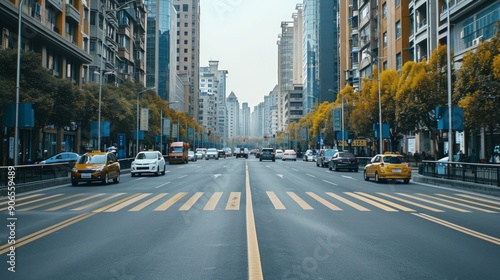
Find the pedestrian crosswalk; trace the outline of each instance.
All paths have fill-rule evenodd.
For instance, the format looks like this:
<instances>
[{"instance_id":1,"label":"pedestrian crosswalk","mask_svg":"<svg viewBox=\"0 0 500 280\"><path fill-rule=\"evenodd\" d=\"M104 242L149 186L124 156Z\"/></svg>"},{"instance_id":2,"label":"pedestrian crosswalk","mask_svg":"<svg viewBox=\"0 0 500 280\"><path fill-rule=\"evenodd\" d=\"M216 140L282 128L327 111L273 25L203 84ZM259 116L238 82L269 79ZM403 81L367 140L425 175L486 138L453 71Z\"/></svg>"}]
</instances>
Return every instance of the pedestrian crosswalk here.
<instances>
[{"instance_id":1,"label":"pedestrian crosswalk","mask_svg":"<svg viewBox=\"0 0 500 280\"><path fill-rule=\"evenodd\" d=\"M463 213L478 212L493 214L500 213L500 200L468 194L458 193L450 195L437 193L433 194L392 192L388 193L378 192L374 193L358 192L297 192L285 191L281 192L267 191L253 208L268 208L275 211L298 210L312 211L317 210L326 210L334 212L349 211L369 212L374 211L397 212L415 212L419 211L442 212L450 211ZM130 212L149 211L155 212L176 211L184 212L193 210L209 212L221 210L228 211L237 211L244 209L242 199L243 192L206 192L148 193L115 193L44 194L39 193L16 198L16 211L22 212L35 211L53 212L58 211L88 211L96 213ZM8 209L7 201L0 201L0 211Z\"/></svg>"}]
</instances>

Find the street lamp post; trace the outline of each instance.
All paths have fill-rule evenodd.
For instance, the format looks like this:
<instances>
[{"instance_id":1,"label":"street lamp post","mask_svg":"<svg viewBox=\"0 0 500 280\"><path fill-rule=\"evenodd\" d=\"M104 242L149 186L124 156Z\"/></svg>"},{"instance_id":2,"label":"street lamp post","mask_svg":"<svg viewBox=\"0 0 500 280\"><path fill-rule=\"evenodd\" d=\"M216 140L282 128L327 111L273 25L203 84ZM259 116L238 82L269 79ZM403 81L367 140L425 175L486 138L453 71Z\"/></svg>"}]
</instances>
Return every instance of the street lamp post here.
<instances>
[{"instance_id":1,"label":"street lamp post","mask_svg":"<svg viewBox=\"0 0 500 280\"><path fill-rule=\"evenodd\" d=\"M453 141L452 118L452 112L451 81L451 56L450 51L451 53L450 47L451 49L450 42L450 27L451 29L450 22L450 1L447 1L447 78L448 100L449 126L448 133L448 161L451 162L453 161L453 146L452 139Z\"/></svg>"},{"instance_id":2,"label":"street lamp post","mask_svg":"<svg viewBox=\"0 0 500 280\"><path fill-rule=\"evenodd\" d=\"M144 90L137 92L136 111L136 130L135 134L136 138L136 155L139 151L139 98L140 94L146 92L150 90L154 90L156 88L154 87L150 88L148 88Z\"/></svg>"},{"instance_id":3,"label":"street lamp post","mask_svg":"<svg viewBox=\"0 0 500 280\"><path fill-rule=\"evenodd\" d=\"M377 64L378 92L378 100L379 120L379 153L383 153L383 139L382 122L382 118L381 99L381 88L380 81L381 83L380 74L380 57L377 57Z\"/></svg>"},{"instance_id":4,"label":"street lamp post","mask_svg":"<svg viewBox=\"0 0 500 280\"><path fill-rule=\"evenodd\" d=\"M101 37L101 41L102 47L101 46L100 68L99 72L100 76L99 86L98 107L98 145L98 149L101 150L101 107L102 91L104 75L103 58L105 50L104 43L105 39L106 27L106 20L108 15L112 12L116 12L123 9L131 3L135 1L131 0L122 4L118 8L109 10L105 10L104 4L102 4L102 11L104 16L103 21L103 28Z\"/></svg>"},{"instance_id":5,"label":"street lamp post","mask_svg":"<svg viewBox=\"0 0 500 280\"><path fill-rule=\"evenodd\" d=\"M20 69L21 55L22 33L22 7L24 0L20 0L18 10L18 26L17 59L17 65L16 88L16 96L15 119L14 142L14 166L18 165L19 149L18 144L19 134L18 129L19 131L19 113L20 91Z\"/></svg>"},{"instance_id":6,"label":"street lamp post","mask_svg":"<svg viewBox=\"0 0 500 280\"><path fill-rule=\"evenodd\" d=\"M369 54L372 59L372 63L375 59L377 62L377 73L378 93L378 97L379 125L379 153L383 153L383 144L382 119L381 96L381 88L380 84L381 80L380 75L381 71L380 70L380 59L388 58L386 57L373 57L373 53L372 52L368 50L364 50L363 52L365 52Z\"/></svg>"}]
</instances>

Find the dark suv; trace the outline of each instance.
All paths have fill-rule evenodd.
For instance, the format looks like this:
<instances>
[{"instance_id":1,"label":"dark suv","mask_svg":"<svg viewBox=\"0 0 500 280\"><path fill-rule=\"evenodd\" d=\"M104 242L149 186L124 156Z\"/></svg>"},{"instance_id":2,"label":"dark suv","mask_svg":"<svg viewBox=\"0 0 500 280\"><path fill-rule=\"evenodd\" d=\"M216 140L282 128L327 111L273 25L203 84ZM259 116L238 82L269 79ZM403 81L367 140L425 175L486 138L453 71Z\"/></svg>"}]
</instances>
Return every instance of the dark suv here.
<instances>
[{"instance_id":1,"label":"dark suv","mask_svg":"<svg viewBox=\"0 0 500 280\"><path fill-rule=\"evenodd\" d=\"M275 153L273 148L263 148L260 153L259 160L259 161L266 160L272 160L274 163L275 159Z\"/></svg>"}]
</instances>

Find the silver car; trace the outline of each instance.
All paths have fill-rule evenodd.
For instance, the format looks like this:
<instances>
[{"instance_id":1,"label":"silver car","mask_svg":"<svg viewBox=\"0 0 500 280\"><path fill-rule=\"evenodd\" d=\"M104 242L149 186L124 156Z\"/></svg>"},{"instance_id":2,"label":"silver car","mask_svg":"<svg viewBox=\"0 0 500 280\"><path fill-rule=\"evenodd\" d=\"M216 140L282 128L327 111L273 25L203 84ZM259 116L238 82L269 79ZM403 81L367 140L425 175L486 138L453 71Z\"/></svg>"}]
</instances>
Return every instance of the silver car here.
<instances>
[{"instance_id":1,"label":"silver car","mask_svg":"<svg viewBox=\"0 0 500 280\"><path fill-rule=\"evenodd\" d=\"M207 160L211 159L215 159L217 160L219 159L218 154L218 150L215 148L210 148L208 149L207 150L207 151L205 155L205 159Z\"/></svg>"}]
</instances>

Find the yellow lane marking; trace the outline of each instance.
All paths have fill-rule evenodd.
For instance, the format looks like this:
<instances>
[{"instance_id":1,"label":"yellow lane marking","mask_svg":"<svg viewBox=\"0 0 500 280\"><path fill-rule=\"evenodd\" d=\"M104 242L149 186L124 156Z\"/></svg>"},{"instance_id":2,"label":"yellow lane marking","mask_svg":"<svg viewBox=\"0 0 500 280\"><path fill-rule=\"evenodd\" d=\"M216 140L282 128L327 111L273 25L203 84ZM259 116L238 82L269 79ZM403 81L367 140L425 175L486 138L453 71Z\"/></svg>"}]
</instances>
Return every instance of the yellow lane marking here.
<instances>
[{"instance_id":1,"label":"yellow lane marking","mask_svg":"<svg viewBox=\"0 0 500 280\"><path fill-rule=\"evenodd\" d=\"M36 240L40 238L56 231L62 229L75 223L90 217L94 215L94 213L84 213L68 219L56 224L26 236L18 239L15 244L16 248L18 248L24 245ZM7 244L0 246L0 255L4 254L10 250L10 244Z\"/></svg>"},{"instance_id":2,"label":"yellow lane marking","mask_svg":"<svg viewBox=\"0 0 500 280\"><path fill-rule=\"evenodd\" d=\"M130 199L132 199L137 196L141 194L137 193L121 199L112 203L109 204L97 209L92 211L92 212L97 213L104 212L104 211L122 203Z\"/></svg>"},{"instance_id":3,"label":"yellow lane marking","mask_svg":"<svg viewBox=\"0 0 500 280\"><path fill-rule=\"evenodd\" d=\"M44 194L35 194L31 195L19 197L16 197L16 202L22 201L27 199L37 197L42 195ZM6 201L0 203L0 205L5 205L3 204L7 205L9 201L10 200L6 200ZM4 198L6 198L9 196L4 196Z\"/></svg>"},{"instance_id":4,"label":"yellow lane marking","mask_svg":"<svg viewBox=\"0 0 500 280\"><path fill-rule=\"evenodd\" d=\"M440 203L414 196L402 193L396 193L399 195L407 197L428 203L440 206L441 207L442 207L454 210L460 212L466 213L470 212L470 211L458 208Z\"/></svg>"},{"instance_id":5,"label":"yellow lane marking","mask_svg":"<svg viewBox=\"0 0 500 280\"><path fill-rule=\"evenodd\" d=\"M312 192L306 192L306 194L307 194L325 206L330 209L334 211L341 211L342 209L333 204L321 197Z\"/></svg>"},{"instance_id":6,"label":"yellow lane marking","mask_svg":"<svg viewBox=\"0 0 500 280\"><path fill-rule=\"evenodd\" d=\"M345 192L345 194L346 194L353 197L357 199L365 202L372 205L385 211L392 212L398 212L398 210L392 208L367 198L351 192Z\"/></svg>"},{"instance_id":7,"label":"yellow lane marking","mask_svg":"<svg viewBox=\"0 0 500 280\"><path fill-rule=\"evenodd\" d=\"M274 206L275 209L278 210L285 210L286 208L276 195L275 193L271 191L267 191L266 193Z\"/></svg>"},{"instance_id":8,"label":"yellow lane marking","mask_svg":"<svg viewBox=\"0 0 500 280\"><path fill-rule=\"evenodd\" d=\"M193 196L188 199L179 209L179 211L188 211L204 193L205 192L196 192Z\"/></svg>"},{"instance_id":9,"label":"yellow lane marking","mask_svg":"<svg viewBox=\"0 0 500 280\"><path fill-rule=\"evenodd\" d=\"M287 192L287 193L299 206L305 210L313 210L315 209L311 206L301 198L293 192Z\"/></svg>"},{"instance_id":10,"label":"yellow lane marking","mask_svg":"<svg viewBox=\"0 0 500 280\"><path fill-rule=\"evenodd\" d=\"M414 212L415 210L398 204L369 194L361 192L355 192L358 194L366 197L371 199L385 204L393 207L402 211L409 212Z\"/></svg>"},{"instance_id":11,"label":"yellow lane marking","mask_svg":"<svg viewBox=\"0 0 500 280\"><path fill-rule=\"evenodd\" d=\"M49 199L63 195L64 194L55 194L57 195L52 195L50 196L37 199L31 201L23 202L25 203L16 204L16 208L26 205L32 204L37 202ZM0 212L1 211L8 209L8 207L4 207L6 208L0 208Z\"/></svg>"},{"instance_id":12,"label":"yellow lane marking","mask_svg":"<svg viewBox=\"0 0 500 280\"><path fill-rule=\"evenodd\" d=\"M169 193L161 193L136 206L129 210L130 211L139 211L146 207L152 203L158 200L168 194Z\"/></svg>"},{"instance_id":13,"label":"yellow lane marking","mask_svg":"<svg viewBox=\"0 0 500 280\"><path fill-rule=\"evenodd\" d=\"M420 194L418 195L434 199L441 201L447 202L448 203L455 204L460 206L469 208L484 212L489 213L497 213L497 212L472 206L457 202L445 199L439 198L440 197L435 197L428 195L424 194Z\"/></svg>"},{"instance_id":14,"label":"yellow lane marking","mask_svg":"<svg viewBox=\"0 0 500 280\"><path fill-rule=\"evenodd\" d=\"M210 211L215 210L216 206L218 203L223 193L221 192L215 192L211 197L203 209L203 210L208 211Z\"/></svg>"},{"instance_id":15,"label":"yellow lane marking","mask_svg":"<svg viewBox=\"0 0 500 280\"><path fill-rule=\"evenodd\" d=\"M225 210L239 210L240 206L241 192L231 192L227 203L226 206Z\"/></svg>"},{"instance_id":16,"label":"yellow lane marking","mask_svg":"<svg viewBox=\"0 0 500 280\"><path fill-rule=\"evenodd\" d=\"M177 194L163 203L161 205L154 209L154 211L164 211L166 210L188 193L186 192L182 192Z\"/></svg>"},{"instance_id":17,"label":"yellow lane marking","mask_svg":"<svg viewBox=\"0 0 500 280\"><path fill-rule=\"evenodd\" d=\"M90 207L101 203L115 198L119 196L121 196L125 194L126 193L118 193L113 195L109 197L107 197L102 199L83 206L72 209L70 210L75 211L80 211L82 210Z\"/></svg>"},{"instance_id":18,"label":"yellow lane marking","mask_svg":"<svg viewBox=\"0 0 500 280\"><path fill-rule=\"evenodd\" d=\"M103 212L115 212L124 208L146 197L152 194L150 193L145 193L131 199L124 202L106 210Z\"/></svg>"},{"instance_id":19,"label":"yellow lane marking","mask_svg":"<svg viewBox=\"0 0 500 280\"><path fill-rule=\"evenodd\" d=\"M500 210L500 207L497 207L489 205L482 203L477 202L464 199L454 197L442 194L436 194L439 196L456 200L468 203L485 207L494 209L496 210ZM494 213L496 213L495 211Z\"/></svg>"},{"instance_id":20,"label":"yellow lane marking","mask_svg":"<svg viewBox=\"0 0 500 280\"><path fill-rule=\"evenodd\" d=\"M336 194L330 192L326 192L326 194L348 205L360 211L372 211L360 205L342 197Z\"/></svg>"},{"instance_id":21,"label":"yellow lane marking","mask_svg":"<svg viewBox=\"0 0 500 280\"><path fill-rule=\"evenodd\" d=\"M443 212L445 211L435 208L431 207L421 204L404 199L387 194L383 193L377 193L379 194L393 199L401 201L405 203L419 207L425 209L435 212Z\"/></svg>"},{"instance_id":22,"label":"yellow lane marking","mask_svg":"<svg viewBox=\"0 0 500 280\"><path fill-rule=\"evenodd\" d=\"M469 235L478 238L492 243L498 245L500 245L500 239L495 237L490 236L458 225L447 221L443 220L437 218L426 214L412 213L414 215L427 220L444 226L452 229Z\"/></svg>"},{"instance_id":23,"label":"yellow lane marking","mask_svg":"<svg viewBox=\"0 0 500 280\"><path fill-rule=\"evenodd\" d=\"M92 196L86 197L75 201L69 202L65 204L50 208L44 211L53 211L61 209L66 207L69 206L80 203L81 202L93 199L94 198L104 195L104 194L100 193L102 194L96 194Z\"/></svg>"},{"instance_id":24,"label":"yellow lane marking","mask_svg":"<svg viewBox=\"0 0 500 280\"><path fill-rule=\"evenodd\" d=\"M81 194L76 194L71 196L65 197L44 203L37 205L31 207L25 208L20 209L19 211L27 211L32 210L38 208L40 208L44 206L56 203L62 201L77 197L83 195Z\"/></svg>"},{"instance_id":25,"label":"yellow lane marking","mask_svg":"<svg viewBox=\"0 0 500 280\"><path fill-rule=\"evenodd\" d=\"M246 181L246 216L247 238L248 274L248 279L253 280L264 280L263 275L257 236L255 223L253 209L253 205L250 186L248 166L246 161L246 175L245 173Z\"/></svg>"},{"instance_id":26,"label":"yellow lane marking","mask_svg":"<svg viewBox=\"0 0 500 280\"><path fill-rule=\"evenodd\" d=\"M469 195L463 194L456 194L459 196L465 197L481 201L486 202L491 204L500 205L500 201L494 200L485 199Z\"/></svg>"}]
</instances>

